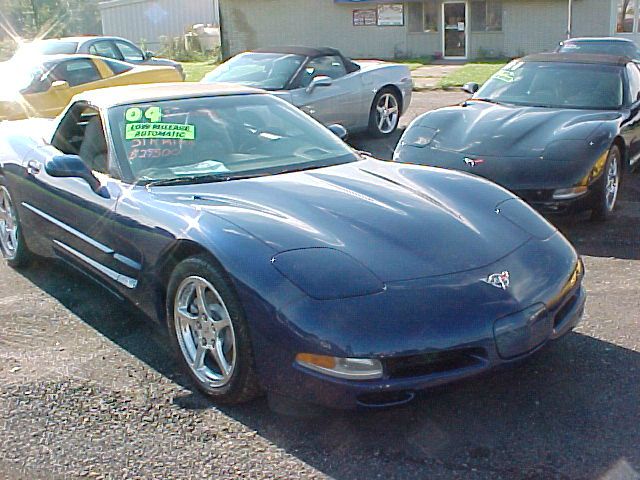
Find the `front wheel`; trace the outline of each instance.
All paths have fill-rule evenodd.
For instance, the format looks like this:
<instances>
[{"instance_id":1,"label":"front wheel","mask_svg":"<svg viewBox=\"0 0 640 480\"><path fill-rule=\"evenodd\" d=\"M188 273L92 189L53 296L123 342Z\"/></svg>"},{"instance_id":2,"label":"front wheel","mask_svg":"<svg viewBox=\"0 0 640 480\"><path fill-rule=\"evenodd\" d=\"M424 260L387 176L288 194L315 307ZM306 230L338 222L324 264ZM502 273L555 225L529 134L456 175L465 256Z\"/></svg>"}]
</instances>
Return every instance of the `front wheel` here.
<instances>
[{"instance_id":1,"label":"front wheel","mask_svg":"<svg viewBox=\"0 0 640 480\"><path fill-rule=\"evenodd\" d=\"M369 122L369 132L376 137L384 137L392 134L398 127L401 111L401 101L397 92L390 88L383 88L377 94L371 108Z\"/></svg>"},{"instance_id":2,"label":"front wheel","mask_svg":"<svg viewBox=\"0 0 640 480\"><path fill-rule=\"evenodd\" d=\"M200 390L207 394L219 403L236 404L249 401L260 392L255 374L253 356L247 324L238 299L225 277L207 257L192 257L180 263L171 275L167 297L167 319L170 336L184 368Z\"/></svg>"},{"instance_id":3,"label":"front wheel","mask_svg":"<svg viewBox=\"0 0 640 480\"><path fill-rule=\"evenodd\" d=\"M622 166L621 153L618 146L614 145L610 149L602 177L598 182L596 186L595 193L594 206L592 210L591 219L594 221L604 221L612 217L617 202L621 180Z\"/></svg>"},{"instance_id":4,"label":"front wheel","mask_svg":"<svg viewBox=\"0 0 640 480\"><path fill-rule=\"evenodd\" d=\"M2 255L10 266L14 268L18 268L26 265L30 258L30 254L25 243L18 215L12 198L8 190L4 185L0 184L0 248Z\"/></svg>"}]
</instances>

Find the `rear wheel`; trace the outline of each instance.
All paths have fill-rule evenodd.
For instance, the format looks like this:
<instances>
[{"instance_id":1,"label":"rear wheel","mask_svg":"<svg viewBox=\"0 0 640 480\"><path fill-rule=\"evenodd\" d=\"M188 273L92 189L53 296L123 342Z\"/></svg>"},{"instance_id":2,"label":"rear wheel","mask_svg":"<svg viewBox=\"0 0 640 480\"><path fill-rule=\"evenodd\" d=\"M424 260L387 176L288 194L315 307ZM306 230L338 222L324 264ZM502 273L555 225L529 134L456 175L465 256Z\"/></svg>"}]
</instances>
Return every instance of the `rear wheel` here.
<instances>
[{"instance_id":1,"label":"rear wheel","mask_svg":"<svg viewBox=\"0 0 640 480\"><path fill-rule=\"evenodd\" d=\"M222 273L205 257L192 257L179 264L174 271L169 282L167 301L167 314L169 333L184 368L199 389L220 403L235 404L250 400L258 394L259 390L254 368L253 356L248 329L239 301Z\"/></svg>"},{"instance_id":2,"label":"rear wheel","mask_svg":"<svg viewBox=\"0 0 640 480\"><path fill-rule=\"evenodd\" d=\"M615 145L610 149L603 175L598 182L595 192L594 206L592 210L591 219L594 221L604 221L608 219L612 216L617 203L621 180L622 168L622 158L619 146Z\"/></svg>"},{"instance_id":3,"label":"rear wheel","mask_svg":"<svg viewBox=\"0 0 640 480\"><path fill-rule=\"evenodd\" d=\"M8 190L4 185L0 184L0 248L2 255L10 266L14 268L18 268L26 265L30 258L30 254L26 246L18 216L13 200Z\"/></svg>"},{"instance_id":4,"label":"rear wheel","mask_svg":"<svg viewBox=\"0 0 640 480\"><path fill-rule=\"evenodd\" d=\"M397 92L390 88L383 88L377 94L371 107L369 123L369 131L373 136L380 137L384 137L392 134L398 127L401 112L400 109L401 101Z\"/></svg>"}]
</instances>

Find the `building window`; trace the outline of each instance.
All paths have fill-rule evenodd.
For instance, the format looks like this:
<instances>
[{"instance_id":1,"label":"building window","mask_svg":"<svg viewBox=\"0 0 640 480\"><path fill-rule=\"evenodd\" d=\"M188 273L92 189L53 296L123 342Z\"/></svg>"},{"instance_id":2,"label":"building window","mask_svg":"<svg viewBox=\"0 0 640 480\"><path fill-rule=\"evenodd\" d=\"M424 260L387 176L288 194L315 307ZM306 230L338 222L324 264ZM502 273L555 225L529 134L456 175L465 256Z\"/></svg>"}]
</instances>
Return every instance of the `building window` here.
<instances>
[{"instance_id":1,"label":"building window","mask_svg":"<svg viewBox=\"0 0 640 480\"><path fill-rule=\"evenodd\" d=\"M487 31L502 31L502 0L475 0L471 2L470 10L471 18L471 27L472 31L480 32Z\"/></svg>"},{"instance_id":2,"label":"building window","mask_svg":"<svg viewBox=\"0 0 640 480\"><path fill-rule=\"evenodd\" d=\"M407 21L409 32L413 33L432 32L438 32L438 14L439 6L436 0L429 0L422 2L412 2L408 3L408 19Z\"/></svg>"},{"instance_id":3,"label":"building window","mask_svg":"<svg viewBox=\"0 0 640 480\"><path fill-rule=\"evenodd\" d=\"M618 0L617 30L618 33L630 33L634 31L634 27L635 7L636 0Z\"/></svg>"},{"instance_id":4,"label":"building window","mask_svg":"<svg viewBox=\"0 0 640 480\"><path fill-rule=\"evenodd\" d=\"M438 14L439 6L435 0L431 0L424 3L424 28L423 26L425 32L438 32Z\"/></svg>"}]
</instances>

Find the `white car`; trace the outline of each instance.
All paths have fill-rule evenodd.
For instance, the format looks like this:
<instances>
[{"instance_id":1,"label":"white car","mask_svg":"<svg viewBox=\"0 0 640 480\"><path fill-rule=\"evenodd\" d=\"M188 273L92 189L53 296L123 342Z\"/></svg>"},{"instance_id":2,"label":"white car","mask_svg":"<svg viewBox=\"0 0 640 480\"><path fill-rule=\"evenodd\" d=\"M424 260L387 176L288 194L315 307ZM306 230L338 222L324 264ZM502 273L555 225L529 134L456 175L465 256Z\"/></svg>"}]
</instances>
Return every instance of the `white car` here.
<instances>
[{"instance_id":1,"label":"white car","mask_svg":"<svg viewBox=\"0 0 640 480\"><path fill-rule=\"evenodd\" d=\"M337 124L344 126L350 132L369 131L371 135L381 137L390 135L396 130L401 115L407 111L411 102L412 82L410 70L404 65L375 61L365 61L355 62L345 57L337 50L329 48L279 47L242 53L222 64L204 77L203 83L229 82L264 89L292 103L327 126Z\"/></svg>"}]
</instances>

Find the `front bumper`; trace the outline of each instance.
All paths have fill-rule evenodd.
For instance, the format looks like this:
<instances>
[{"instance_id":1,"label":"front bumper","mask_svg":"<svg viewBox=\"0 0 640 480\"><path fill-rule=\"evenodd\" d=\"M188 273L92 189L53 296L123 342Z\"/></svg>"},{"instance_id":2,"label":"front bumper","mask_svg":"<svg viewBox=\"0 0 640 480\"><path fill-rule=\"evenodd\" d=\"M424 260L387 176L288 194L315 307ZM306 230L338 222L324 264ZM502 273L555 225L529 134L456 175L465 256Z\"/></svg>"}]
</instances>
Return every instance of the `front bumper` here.
<instances>
[{"instance_id":1,"label":"front bumper","mask_svg":"<svg viewBox=\"0 0 640 480\"><path fill-rule=\"evenodd\" d=\"M400 145L394 154L394 161L398 162L431 166L462 171L483 177L504 187L517 195L539 211L546 213L572 213L591 208L593 201L593 191L597 178L592 181L586 194L569 200L558 200L552 198L555 190L571 188L581 184L588 177L599 157L595 153L592 161L582 158L564 161L549 160L533 157L501 157L473 155L435 148L429 145L423 148Z\"/></svg>"},{"instance_id":2,"label":"front bumper","mask_svg":"<svg viewBox=\"0 0 640 480\"><path fill-rule=\"evenodd\" d=\"M535 190L531 189L514 191L514 193L524 200L535 209L543 213L564 215L576 213L584 210L592 208L595 198L594 190L595 184L592 184L584 194L576 198L565 200L559 200L553 199L554 190Z\"/></svg>"},{"instance_id":3,"label":"front bumper","mask_svg":"<svg viewBox=\"0 0 640 480\"><path fill-rule=\"evenodd\" d=\"M270 359L257 365L265 390L335 408L382 407L400 404L411 400L417 391L460 380L524 358L573 329L583 314L586 297L581 275L572 280L578 258L572 248L561 235L557 234L545 241L533 241L494 265L474 271L443 277L390 283L384 293L336 301L315 301L306 299L294 302L279 312L278 324L291 333L287 339L283 330L271 330L272 338L256 342L256 359ZM340 379L310 370L295 363L295 354L306 351L334 356L380 359L384 368L383 379L357 381ZM497 348L496 326L500 320L539 304L545 309L544 322L516 323L509 348ZM500 268L508 268L514 281L510 291L504 291L480 281L488 273Z\"/></svg>"},{"instance_id":4,"label":"front bumper","mask_svg":"<svg viewBox=\"0 0 640 480\"><path fill-rule=\"evenodd\" d=\"M383 360L385 371L385 379L370 381L347 381L319 374L294 365L288 381L303 386L295 397L306 399L313 403L334 408L350 409L359 407L372 408L390 407L403 404L412 400L417 392L478 375L491 369L519 361L538 351L548 343L561 337L573 329L579 323L584 311L586 294L582 286L569 298L544 332L537 331L531 335L539 336L542 332L543 340L521 354L507 358L503 358L497 348L495 338L488 338L453 349L416 355L390 357Z\"/></svg>"}]
</instances>

